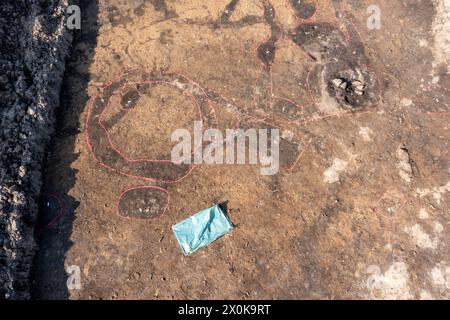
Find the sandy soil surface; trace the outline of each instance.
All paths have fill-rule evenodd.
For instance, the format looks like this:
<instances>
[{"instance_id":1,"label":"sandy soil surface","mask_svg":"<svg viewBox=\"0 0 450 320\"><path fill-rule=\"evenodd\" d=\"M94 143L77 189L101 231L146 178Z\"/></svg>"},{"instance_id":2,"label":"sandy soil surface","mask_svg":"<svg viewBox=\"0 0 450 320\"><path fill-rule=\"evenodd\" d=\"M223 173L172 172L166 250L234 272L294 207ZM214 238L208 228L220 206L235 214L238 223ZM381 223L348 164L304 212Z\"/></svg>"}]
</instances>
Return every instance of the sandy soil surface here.
<instances>
[{"instance_id":1,"label":"sandy soil surface","mask_svg":"<svg viewBox=\"0 0 450 320\"><path fill-rule=\"evenodd\" d=\"M450 204L449 112L448 39L448 1L353 1L325 0L297 2L288 0L144 1L81 1L82 29L75 33L75 43L64 82L56 133L48 153L43 194L45 199L40 212L39 250L34 277L34 295L38 298L103 299L298 299L371 298L375 299L450 298L449 224ZM259 165L218 165L180 166L161 161L170 157L172 131L178 128L193 129L193 120L201 120L211 128L280 128L281 172L272 176L261 176ZM236 227L231 233L189 257L183 256L170 226L215 203L224 203ZM80 267L81 288L68 290L66 269L72 266ZM381 10L381 28L368 29L368 6L375 5Z\"/></svg>"}]
</instances>

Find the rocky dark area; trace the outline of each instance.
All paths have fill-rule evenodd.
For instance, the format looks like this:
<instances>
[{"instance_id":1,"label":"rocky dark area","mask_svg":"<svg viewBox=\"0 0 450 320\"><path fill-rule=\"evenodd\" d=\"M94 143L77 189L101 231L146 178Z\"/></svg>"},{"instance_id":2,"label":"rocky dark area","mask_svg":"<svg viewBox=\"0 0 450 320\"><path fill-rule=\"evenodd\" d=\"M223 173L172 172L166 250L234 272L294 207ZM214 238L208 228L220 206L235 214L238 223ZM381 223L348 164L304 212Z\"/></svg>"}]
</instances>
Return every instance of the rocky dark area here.
<instances>
[{"instance_id":1,"label":"rocky dark area","mask_svg":"<svg viewBox=\"0 0 450 320\"><path fill-rule=\"evenodd\" d=\"M37 212L37 201L41 187L41 168L47 144L51 135L54 119L54 112L59 103L59 91L64 71L65 60L71 43L71 32L66 26L66 11L69 4L69 0L4 0L0 6L0 185L0 299L29 299L30 274L36 248L34 238L34 231Z\"/></svg>"}]
</instances>

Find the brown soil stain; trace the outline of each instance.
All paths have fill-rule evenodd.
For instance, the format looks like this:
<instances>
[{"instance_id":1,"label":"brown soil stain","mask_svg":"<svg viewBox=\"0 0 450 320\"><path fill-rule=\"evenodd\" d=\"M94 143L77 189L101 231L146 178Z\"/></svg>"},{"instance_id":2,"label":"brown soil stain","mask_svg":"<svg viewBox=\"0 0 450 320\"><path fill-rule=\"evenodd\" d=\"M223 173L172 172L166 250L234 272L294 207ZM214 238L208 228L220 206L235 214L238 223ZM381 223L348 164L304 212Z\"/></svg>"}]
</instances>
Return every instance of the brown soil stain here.
<instances>
[{"instance_id":1,"label":"brown soil stain","mask_svg":"<svg viewBox=\"0 0 450 320\"><path fill-rule=\"evenodd\" d=\"M437 263L447 263L449 203L448 192L442 190L439 204L432 195L419 196L417 190L439 188L449 183L448 90L437 103L433 94L448 88L448 75L441 74L440 83L431 83L431 48L418 46L418 38L433 43L430 25L434 14L429 1L416 2L414 10L404 8L409 1L374 1L385 13L380 31L366 28L368 1L309 1L302 7L289 0L257 1L220 0L211 2L158 0L144 2L137 7L125 0L98 1L98 17L86 15L69 64L59 129L47 160L46 188L68 202L65 215L42 236L36 283L39 298L68 297L75 299L194 299L354 298L419 297L425 291L438 299L450 294L434 283L430 275ZM283 140L280 152L282 169L276 176L262 176L257 165L214 166L199 165L179 183L161 183L133 178L129 175L176 180L189 168L130 163L108 146L105 133L95 126L90 135L87 126L97 121L95 108L105 109L105 101L112 101L104 114L105 127L114 144L130 159L166 159L170 152L170 133L176 128L193 129L193 121L201 119L197 111L196 98L208 126L220 128L280 128ZM237 227L231 233L189 257L183 256L170 226L203 209L228 200L228 213ZM400 145L406 148L417 169L410 184L404 183L398 172L396 152ZM438 239L436 249L422 249L404 229L419 223L430 237ZM390 266L400 262L407 265L407 282L388 291ZM64 266L80 266L82 290L66 290ZM132 218L142 199L144 206L165 210L163 215L150 210L147 219ZM381 285L375 289L367 285L371 265L379 266ZM343 92L332 84L336 77L347 85ZM421 208L431 212L429 220L418 219ZM58 262L57 277L48 270L53 260ZM330 183L324 174L337 174L337 181ZM360 98L352 82L364 86ZM166 83L179 83L181 91ZM389 202L402 202L388 210ZM171 196L166 210L165 193ZM445 231L434 231L438 222ZM385 198L395 188L393 199ZM150 185L164 190L144 189ZM57 245L62 236L66 245Z\"/></svg>"}]
</instances>

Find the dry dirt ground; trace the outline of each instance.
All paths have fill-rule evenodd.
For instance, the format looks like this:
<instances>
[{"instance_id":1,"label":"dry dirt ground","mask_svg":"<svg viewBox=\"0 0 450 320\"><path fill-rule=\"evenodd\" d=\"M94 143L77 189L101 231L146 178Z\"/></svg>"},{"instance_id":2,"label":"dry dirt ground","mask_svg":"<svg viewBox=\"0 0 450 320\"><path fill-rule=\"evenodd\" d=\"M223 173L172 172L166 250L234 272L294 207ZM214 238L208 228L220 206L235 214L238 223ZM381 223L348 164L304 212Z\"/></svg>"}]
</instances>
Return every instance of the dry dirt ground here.
<instances>
[{"instance_id":1,"label":"dry dirt ground","mask_svg":"<svg viewBox=\"0 0 450 320\"><path fill-rule=\"evenodd\" d=\"M82 29L75 33L75 43L67 68L55 136L48 152L40 219L39 246L34 277L35 298L104 299L336 299L377 299L450 298L449 222L450 208L449 110L448 43L448 1L325 0L296 2L288 0L142 1L109 0L81 1ZM283 136L280 144L281 172L272 176L262 176L258 165L220 165L178 166L161 160L168 159L172 146L170 135L177 127L192 130L194 120L201 120L210 128L279 128ZM170 226L213 204L224 203L236 228L218 241L188 257L183 255ZM67 270L71 265L80 267L81 288L66 288ZM367 24L369 5L376 5L381 11L381 28L372 30Z\"/></svg>"}]
</instances>

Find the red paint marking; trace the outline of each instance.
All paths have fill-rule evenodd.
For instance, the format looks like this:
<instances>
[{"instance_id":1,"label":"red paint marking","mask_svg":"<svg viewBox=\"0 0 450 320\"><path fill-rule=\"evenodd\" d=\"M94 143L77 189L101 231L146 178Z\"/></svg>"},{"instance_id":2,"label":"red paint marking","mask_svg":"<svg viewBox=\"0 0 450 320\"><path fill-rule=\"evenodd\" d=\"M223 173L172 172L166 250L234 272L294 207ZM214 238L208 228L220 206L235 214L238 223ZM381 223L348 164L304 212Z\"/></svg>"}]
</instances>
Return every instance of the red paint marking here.
<instances>
[{"instance_id":1,"label":"red paint marking","mask_svg":"<svg viewBox=\"0 0 450 320\"><path fill-rule=\"evenodd\" d=\"M50 197L54 199L58 202L59 208L58 212L56 214L50 222L39 230L37 236L39 237L43 231L44 231L49 228L57 222L61 217L64 214L65 210L63 202L59 196L55 194L51 193L45 193L40 196L41 197Z\"/></svg>"},{"instance_id":2,"label":"red paint marking","mask_svg":"<svg viewBox=\"0 0 450 320\"><path fill-rule=\"evenodd\" d=\"M319 115L310 119L298 120L293 120L279 119L271 121L272 116L262 110L258 110L257 105L256 91L258 86L257 84L263 79L265 71L268 78L268 83L265 89L269 96L269 101L265 101L271 106L275 100L282 100L290 103L300 109L305 108L290 99L274 95L273 90L273 73L272 68L275 61L268 66L261 62L261 69L259 75L255 80L252 106L261 116L249 114L246 109L238 108L240 111L225 109L238 117L238 123L245 121L253 121L265 123L277 127L276 121L287 124L301 125L334 117L349 116L356 113L349 111L340 112L333 114L320 115L316 102L309 83L311 72L319 63L317 63L310 68L306 80L307 89L311 99ZM122 76L101 87L102 90L95 95L91 100L86 120L86 140L89 150L93 157L102 167L126 177L150 182L170 185L175 184L181 181L191 174L196 165L192 165L189 171L179 179L166 181L143 176L134 175L117 169L112 167L98 159L91 143L89 133L91 114L95 103L102 93L114 83L123 79L134 71L129 71ZM108 132L102 121L102 115L109 106L111 98L117 93L113 93L108 99L107 105L104 108L99 116L98 123L105 132L110 146L118 154L127 162L132 163L140 162L163 163L175 163L170 160L138 159L131 159L121 151L118 147L114 145ZM201 91L212 113L213 118L218 124L218 120L213 103L208 97L205 90L198 84L182 74L178 74L178 77L184 78L188 83L192 84ZM161 215L165 213L169 205L170 197L167 190L156 186L141 186L131 188L126 190L120 195L118 203L118 212L120 216L125 217L120 212L119 204L125 193L135 189L145 188L158 190L166 192L168 199L167 205ZM299 26L316 20L316 15L321 9L318 2L314 0L316 7L314 14L309 19L304 19L298 18L303 21ZM309 147L311 143L308 143L291 167L286 169L290 173L298 164L303 154ZM280 28L281 34L274 44L276 49L278 49L278 44L284 38L283 27L278 23L275 24ZM168 81L152 80L141 82L141 84L162 83L174 85ZM336 20L335 24L340 31L342 23L338 18L332 4L331 6ZM201 108L197 100L191 93L187 92L195 101L200 113L201 121L203 121L203 116ZM347 47L350 43L350 36L346 25L344 34ZM266 41L256 46L255 50L256 58L258 59L257 51L259 47L270 39L271 34ZM354 24L350 22L356 30L358 36L362 39L359 32ZM292 11L292 7L288 4L289 9L292 14L297 17ZM220 95L218 96L225 101L230 101ZM274 6L268 1L274 10ZM327 64L320 64L325 67ZM367 111L358 114L371 112ZM299 47L303 52L303 48ZM124 88L121 88L123 93Z\"/></svg>"},{"instance_id":3,"label":"red paint marking","mask_svg":"<svg viewBox=\"0 0 450 320\"><path fill-rule=\"evenodd\" d=\"M372 206L372 210L377 213L390 216L398 213L401 212L406 204L407 200L404 194L394 186L392 186L387 189L376 203ZM398 208L395 212L390 215L389 215L384 211L382 210L381 206L381 202L386 199L390 199L389 194L395 194L399 196L398 199L400 199L400 204Z\"/></svg>"},{"instance_id":4,"label":"red paint marking","mask_svg":"<svg viewBox=\"0 0 450 320\"><path fill-rule=\"evenodd\" d=\"M297 166L299 164L300 160L305 152L308 150L311 144L311 140L310 140L303 149L299 155L296 160L292 165L292 166L286 169L288 172L292 172Z\"/></svg>"}]
</instances>

